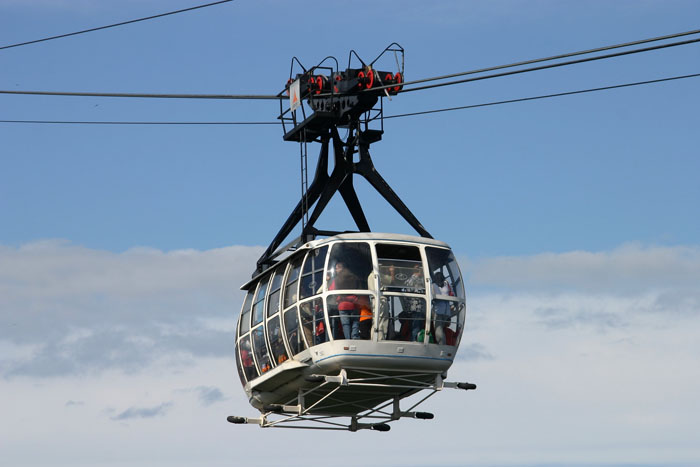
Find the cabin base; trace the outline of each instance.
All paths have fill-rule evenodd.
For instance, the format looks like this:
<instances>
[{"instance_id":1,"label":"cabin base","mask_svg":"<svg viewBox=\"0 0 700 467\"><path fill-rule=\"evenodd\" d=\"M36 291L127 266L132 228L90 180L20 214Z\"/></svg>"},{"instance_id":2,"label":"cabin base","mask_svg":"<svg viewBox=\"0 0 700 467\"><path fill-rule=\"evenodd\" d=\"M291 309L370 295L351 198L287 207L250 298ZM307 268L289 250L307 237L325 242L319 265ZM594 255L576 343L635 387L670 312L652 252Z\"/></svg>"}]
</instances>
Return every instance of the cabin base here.
<instances>
[{"instance_id":1,"label":"cabin base","mask_svg":"<svg viewBox=\"0 0 700 467\"><path fill-rule=\"evenodd\" d=\"M441 374L432 375L432 380L427 381L427 374L393 375L354 377L347 375L361 375L357 370L348 371L341 369L337 375L308 375L304 378L310 387L306 389L299 389L296 399L284 404L270 404L262 406L260 417L253 418L230 416L226 419L232 424L256 424L263 428L303 428L352 431L367 429L384 432L390 430L388 423L404 418L411 418L427 420L435 418L432 413L413 410L443 388L470 390L477 389L475 384L463 382L445 382ZM406 410L402 410L400 406L401 400L417 394L424 390L429 390L429 394L414 403ZM348 398L355 392L359 394L357 398Z\"/></svg>"}]
</instances>

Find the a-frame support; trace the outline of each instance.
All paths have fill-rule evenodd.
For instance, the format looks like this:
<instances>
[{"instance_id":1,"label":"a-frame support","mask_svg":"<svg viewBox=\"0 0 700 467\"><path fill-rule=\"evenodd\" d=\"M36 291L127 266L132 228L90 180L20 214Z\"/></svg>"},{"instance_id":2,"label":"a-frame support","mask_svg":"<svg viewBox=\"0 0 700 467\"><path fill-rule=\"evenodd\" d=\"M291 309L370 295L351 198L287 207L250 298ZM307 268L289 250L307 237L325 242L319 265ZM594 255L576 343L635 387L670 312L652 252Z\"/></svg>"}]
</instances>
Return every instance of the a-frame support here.
<instances>
[{"instance_id":1,"label":"a-frame support","mask_svg":"<svg viewBox=\"0 0 700 467\"><path fill-rule=\"evenodd\" d=\"M369 151L370 144L381 139L382 132L378 130L369 130L361 131L358 124L349 128L347 141L341 139L336 125L331 126L328 131L320 136L321 149L314 178L303 198L298 203L258 262L256 274L262 272L272 265L275 257L292 247L301 245L318 235L335 235L343 232L337 231L320 231L313 226L336 192L340 193L357 227L359 232L370 232L371 230L353 185L353 174L362 175L402 217L423 237L433 238L374 167ZM300 236L285 247L279 248L282 242L301 221L309 208L315 204L314 208ZM329 147L332 140L334 159L334 169L329 176L328 171ZM353 155L359 153L359 162L353 162Z\"/></svg>"}]
</instances>

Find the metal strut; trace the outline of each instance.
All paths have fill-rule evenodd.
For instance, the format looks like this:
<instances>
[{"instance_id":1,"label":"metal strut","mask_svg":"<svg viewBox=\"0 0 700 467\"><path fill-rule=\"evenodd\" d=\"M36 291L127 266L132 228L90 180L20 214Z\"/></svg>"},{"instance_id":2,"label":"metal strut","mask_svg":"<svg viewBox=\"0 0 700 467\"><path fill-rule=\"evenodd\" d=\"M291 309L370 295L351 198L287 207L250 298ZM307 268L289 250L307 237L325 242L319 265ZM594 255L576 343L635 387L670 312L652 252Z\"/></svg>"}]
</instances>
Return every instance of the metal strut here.
<instances>
[{"instance_id":1,"label":"metal strut","mask_svg":"<svg viewBox=\"0 0 700 467\"><path fill-rule=\"evenodd\" d=\"M303 213L302 220L302 231L308 223L308 212L309 206L306 194L308 191L308 157L307 134L306 129L303 129L300 141L301 165L301 193L303 204L302 209Z\"/></svg>"},{"instance_id":2,"label":"metal strut","mask_svg":"<svg viewBox=\"0 0 700 467\"><path fill-rule=\"evenodd\" d=\"M353 184L353 175L358 174L365 178L371 185L416 231L422 237L433 238L429 233L376 169L372 161L369 150L370 143L381 139L381 131L375 130L360 131L360 124L350 126L346 142L341 139L337 126L333 125L326 133L320 136L321 148L313 180L303 194L301 199L267 249L257 262L257 269L255 274L259 274L274 264L273 259L288 248L278 249L284 240L301 221L302 223L302 234L288 246L299 246L319 235L336 235L343 231L321 231L316 229L314 225L336 192L339 192L353 219L359 232L370 232L371 230ZM328 172L329 147L332 139L335 166L330 176ZM301 157L302 161L302 186L304 186L306 154L305 148L306 142L302 139ZM353 162L353 155L359 151L359 162ZM315 207L309 216L309 211L311 206Z\"/></svg>"}]
</instances>

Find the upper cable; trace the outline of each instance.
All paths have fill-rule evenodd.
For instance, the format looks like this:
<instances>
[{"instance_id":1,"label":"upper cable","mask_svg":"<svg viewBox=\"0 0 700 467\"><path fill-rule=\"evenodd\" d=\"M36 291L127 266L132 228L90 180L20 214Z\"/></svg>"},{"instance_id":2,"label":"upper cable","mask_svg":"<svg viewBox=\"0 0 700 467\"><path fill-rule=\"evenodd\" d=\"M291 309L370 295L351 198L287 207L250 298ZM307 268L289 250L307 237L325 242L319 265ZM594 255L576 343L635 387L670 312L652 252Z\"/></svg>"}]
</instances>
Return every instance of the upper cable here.
<instances>
[{"instance_id":1,"label":"upper cable","mask_svg":"<svg viewBox=\"0 0 700 467\"><path fill-rule=\"evenodd\" d=\"M106 29L149 20L200 9L234 1L235 0L222 0L210 3L187 8L168 12L141 18L125 21L118 23L97 27L75 32L58 35L4 46L0 46L0 50L18 47L43 42L68 37Z\"/></svg>"}]
</instances>

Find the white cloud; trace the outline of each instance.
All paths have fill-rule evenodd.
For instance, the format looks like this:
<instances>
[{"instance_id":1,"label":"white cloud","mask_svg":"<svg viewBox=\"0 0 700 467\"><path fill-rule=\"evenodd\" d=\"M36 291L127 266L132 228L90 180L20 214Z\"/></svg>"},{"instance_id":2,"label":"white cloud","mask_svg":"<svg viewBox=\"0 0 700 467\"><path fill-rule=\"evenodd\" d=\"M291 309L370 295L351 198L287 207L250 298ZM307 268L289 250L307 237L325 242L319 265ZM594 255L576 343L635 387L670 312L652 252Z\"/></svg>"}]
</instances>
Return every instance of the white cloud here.
<instances>
[{"instance_id":1,"label":"white cloud","mask_svg":"<svg viewBox=\"0 0 700 467\"><path fill-rule=\"evenodd\" d=\"M139 418L147 418L160 417L164 416L169 409L173 406L173 402L166 402L153 407L130 407L112 418L113 420L120 421Z\"/></svg>"},{"instance_id":2,"label":"white cloud","mask_svg":"<svg viewBox=\"0 0 700 467\"><path fill-rule=\"evenodd\" d=\"M230 355L230 337L242 296L238 286L248 280L262 247L231 247L205 251L185 250L166 252L138 247L118 254L75 246L63 241L52 240L29 244L18 248L0 247L0 343L14 351L0 357L0 370L5 375L52 376L111 368L138 370L163 355L173 355L175 359L206 355Z\"/></svg>"},{"instance_id":3,"label":"white cloud","mask_svg":"<svg viewBox=\"0 0 700 467\"><path fill-rule=\"evenodd\" d=\"M563 253L544 253L530 256L489 258L467 263L466 268L469 272L469 281L472 285L533 290L551 290L557 292L564 290L576 290L588 293L637 294L650 290L679 289L692 289L695 293L700 282L700 248L695 246L657 247L646 247L635 244L628 244L609 252L594 252L578 251Z\"/></svg>"}]
</instances>

